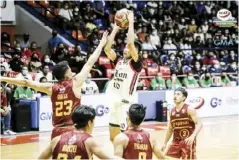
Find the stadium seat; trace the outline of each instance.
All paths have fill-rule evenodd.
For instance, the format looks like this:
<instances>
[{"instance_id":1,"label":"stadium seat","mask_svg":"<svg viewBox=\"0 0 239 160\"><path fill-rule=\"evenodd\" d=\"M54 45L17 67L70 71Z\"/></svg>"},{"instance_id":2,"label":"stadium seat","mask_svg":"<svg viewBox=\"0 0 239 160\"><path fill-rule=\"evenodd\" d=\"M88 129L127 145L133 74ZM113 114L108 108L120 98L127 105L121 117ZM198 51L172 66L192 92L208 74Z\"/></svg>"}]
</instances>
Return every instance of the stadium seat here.
<instances>
[{"instance_id":1,"label":"stadium seat","mask_svg":"<svg viewBox=\"0 0 239 160\"><path fill-rule=\"evenodd\" d=\"M29 3L27 4L35 8L40 8L42 7L38 4L34 2L36 1L32 0L34 1L29 0L27 3Z\"/></svg>"},{"instance_id":2,"label":"stadium seat","mask_svg":"<svg viewBox=\"0 0 239 160\"><path fill-rule=\"evenodd\" d=\"M166 80L170 78L171 74L170 68L167 66L159 66L159 72L163 73L162 74L162 75L164 78ZM169 76L168 77L164 77L165 76Z\"/></svg>"},{"instance_id":3,"label":"stadium seat","mask_svg":"<svg viewBox=\"0 0 239 160\"><path fill-rule=\"evenodd\" d=\"M48 16L46 17L53 19L51 18L55 18L55 16L54 15L49 12L51 11L48 11L49 10L52 10L53 13L55 10L55 9L48 8L48 9L46 12L46 9L44 8L42 8L42 15L44 16Z\"/></svg>"},{"instance_id":4,"label":"stadium seat","mask_svg":"<svg viewBox=\"0 0 239 160\"><path fill-rule=\"evenodd\" d=\"M83 41L87 40L87 39L83 37L82 33L79 29L78 31L74 30L72 32L73 39L74 37L76 40ZM77 35L77 31L78 33L78 38Z\"/></svg>"},{"instance_id":5,"label":"stadium seat","mask_svg":"<svg viewBox=\"0 0 239 160\"><path fill-rule=\"evenodd\" d=\"M146 76L146 72L144 68L143 68L140 73L140 77Z\"/></svg>"},{"instance_id":6,"label":"stadium seat","mask_svg":"<svg viewBox=\"0 0 239 160\"><path fill-rule=\"evenodd\" d=\"M40 4L45 7L47 8L51 7L48 1L46 0L42 0L44 1L40 1Z\"/></svg>"},{"instance_id":7,"label":"stadium seat","mask_svg":"<svg viewBox=\"0 0 239 160\"><path fill-rule=\"evenodd\" d=\"M98 64L103 66L108 69L112 69L113 68L111 64L110 59L105 56L100 56L98 59Z\"/></svg>"},{"instance_id":8,"label":"stadium seat","mask_svg":"<svg viewBox=\"0 0 239 160\"><path fill-rule=\"evenodd\" d=\"M147 68L146 69L147 75L150 76L155 76L158 72L158 67L149 67Z\"/></svg>"},{"instance_id":9,"label":"stadium seat","mask_svg":"<svg viewBox=\"0 0 239 160\"><path fill-rule=\"evenodd\" d=\"M107 79L108 77L110 79L112 75L114 70L112 69L107 69L106 72Z\"/></svg>"},{"instance_id":10,"label":"stadium seat","mask_svg":"<svg viewBox=\"0 0 239 160\"><path fill-rule=\"evenodd\" d=\"M18 73L19 75L19 72L18 72L11 71L7 73L7 77L15 78Z\"/></svg>"}]
</instances>

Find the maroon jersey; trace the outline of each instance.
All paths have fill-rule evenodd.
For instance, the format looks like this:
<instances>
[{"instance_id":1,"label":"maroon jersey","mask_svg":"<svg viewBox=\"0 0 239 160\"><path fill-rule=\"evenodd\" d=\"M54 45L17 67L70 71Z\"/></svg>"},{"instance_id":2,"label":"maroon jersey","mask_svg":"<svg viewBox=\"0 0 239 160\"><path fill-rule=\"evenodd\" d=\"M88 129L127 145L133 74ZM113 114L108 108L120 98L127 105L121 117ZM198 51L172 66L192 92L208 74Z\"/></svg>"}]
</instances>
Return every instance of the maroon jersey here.
<instances>
[{"instance_id":1,"label":"maroon jersey","mask_svg":"<svg viewBox=\"0 0 239 160\"><path fill-rule=\"evenodd\" d=\"M73 110L76 106L80 104L80 99L76 97L73 91L73 80L69 80L65 81L62 81L53 85L52 89L52 93L51 97L53 112L53 126L58 126L69 125L73 124L71 119L71 115Z\"/></svg>"},{"instance_id":2,"label":"maroon jersey","mask_svg":"<svg viewBox=\"0 0 239 160\"><path fill-rule=\"evenodd\" d=\"M124 150L123 154L123 158L126 159L152 159L152 152L153 152L150 141L150 137L149 133L146 132L142 130L138 131L132 130L128 130L123 133L129 138L128 144Z\"/></svg>"},{"instance_id":3,"label":"maroon jersey","mask_svg":"<svg viewBox=\"0 0 239 160\"><path fill-rule=\"evenodd\" d=\"M186 104L184 104L182 108L178 111L177 112L176 107L173 108L171 112L170 118L170 122L173 130L173 140L176 141L180 141L185 139L189 137L193 132L195 128L195 124L192 120L188 113L188 105Z\"/></svg>"},{"instance_id":4,"label":"maroon jersey","mask_svg":"<svg viewBox=\"0 0 239 160\"><path fill-rule=\"evenodd\" d=\"M53 150L52 159L92 159L92 155L89 156L87 152L87 150L85 146L85 141L92 136L82 131L70 131L72 132L67 132L63 134L62 134L60 139Z\"/></svg>"}]
</instances>

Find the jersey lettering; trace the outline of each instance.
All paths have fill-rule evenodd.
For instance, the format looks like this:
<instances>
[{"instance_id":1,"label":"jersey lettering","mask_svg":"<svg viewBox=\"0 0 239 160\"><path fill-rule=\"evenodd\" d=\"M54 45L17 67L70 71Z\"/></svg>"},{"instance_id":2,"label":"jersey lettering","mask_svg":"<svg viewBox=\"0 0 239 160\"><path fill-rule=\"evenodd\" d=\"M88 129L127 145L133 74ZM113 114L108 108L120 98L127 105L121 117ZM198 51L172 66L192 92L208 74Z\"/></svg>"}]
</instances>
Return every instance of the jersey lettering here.
<instances>
[{"instance_id":1,"label":"jersey lettering","mask_svg":"<svg viewBox=\"0 0 239 160\"><path fill-rule=\"evenodd\" d=\"M57 157L57 159L61 159L66 160L68 159L68 155L64 153L59 153ZM74 160L81 160L81 156L78 155L74 157Z\"/></svg>"},{"instance_id":2,"label":"jersey lettering","mask_svg":"<svg viewBox=\"0 0 239 160\"><path fill-rule=\"evenodd\" d=\"M73 104L72 100L64 100L66 101L61 102L63 101L55 102L56 110L56 115L57 117L65 115L64 116L70 115L72 110L72 106ZM65 107L65 111L61 111L64 109Z\"/></svg>"}]
</instances>

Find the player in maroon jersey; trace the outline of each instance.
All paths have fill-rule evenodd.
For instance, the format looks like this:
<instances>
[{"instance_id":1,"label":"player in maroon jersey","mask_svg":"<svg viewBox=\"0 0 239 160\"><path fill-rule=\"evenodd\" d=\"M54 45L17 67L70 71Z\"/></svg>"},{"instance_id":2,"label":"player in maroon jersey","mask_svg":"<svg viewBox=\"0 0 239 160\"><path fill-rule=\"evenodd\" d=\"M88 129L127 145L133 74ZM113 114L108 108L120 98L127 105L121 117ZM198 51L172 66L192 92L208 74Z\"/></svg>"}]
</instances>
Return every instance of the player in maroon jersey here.
<instances>
[{"instance_id":1,"label":"player in maroon jersey","mask_svg":"<svg viewBox=\"0 0 239 160\"><path fill-rule=\"evenodd\" d=\"M156 139L156 138L152 136L148 133L141 129L140 125L143 121L145 117L146 111L145 112L146 108L143 105L139 104L132 104L129 109L128 116L128 130L127 130L123 133L119 133L114 140L114 143L115 155L121 157L125 159L142 159L140 160L152 159L154 153L157 158L160 159L164 159L164 156L159 145L159 143Z\"/></svg>"},{"instance_id":2,"label":"player in maroon jersey","mask_svg":"<svg viewBox=\"0 0 239 160\"><path fill-rule=\"evenodd\" d=\"M72 125L71 115L72 111L76 106L80 104L81 94L81 90L83 83L87 77L94 64L98 58L101 53L102 49L106 43L108 38L108 32L106 31L103 35L101 40L98 46L94 52L90 57L82 69L80 73L79 73L73 77L71 69L66 61L59 62L53 69L53 76L59 81L55 84L49 83L41 83L24 79L11 78L5 77L1 77L1 80L11 84L23 86L27 86L41 92L43 92L51 96L52 105L53 113L53 123L54 129L53 129L51 138L58 136L63 133L75 129Z\"/></svg>"},{"instance_id":3,"label":"player in maroon jersey","mask_svg":"<svg viewBox=\"0 0 239 160\"><path fill-rule=\"evenodd\" d=\"M73 112L71 118L72 116L72 120L75 125L75 130L64 133L63 134L59 136L54 138L47 147L41 154L38 159L49 159L52 155L52 159L92 159L93 154L97 156L98 158L103 159L119 159L119 157L114 156L113 153L107 151L99 140L97 140L90 135L92 132L94 127L94 123L96 114L95 109L87 106L81 105L83 106L77 106Z\"/></svg>"},{"instance_id":4,"label":"player in maroon jersey","mask_svg":"<svg viewBox=\"0 0 239 160\"><path fill-rule=\"evenodd\" d=\"M186 90L183 88L179 88L174 91L174 100L175 106L170 112L170 122L168 123L168 127L163 147L162 146L163 151L165 149L168 142L172 135L173 133L173 139L166 153L167 156L175 158L190 159L196 159L196 137L201 129L202 127L202 123L198 117L195 109L188 106L185 102L186 99L188 94Z\"/></svg>"}]
</instances>

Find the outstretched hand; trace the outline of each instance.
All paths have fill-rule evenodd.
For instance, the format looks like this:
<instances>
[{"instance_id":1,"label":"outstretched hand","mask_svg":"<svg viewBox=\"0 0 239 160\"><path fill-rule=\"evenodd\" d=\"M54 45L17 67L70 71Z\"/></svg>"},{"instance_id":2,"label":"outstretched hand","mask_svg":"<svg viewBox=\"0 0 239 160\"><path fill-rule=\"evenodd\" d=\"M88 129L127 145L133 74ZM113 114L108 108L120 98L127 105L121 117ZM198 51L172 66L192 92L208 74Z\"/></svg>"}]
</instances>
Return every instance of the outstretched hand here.
<instances>
[{"instance_id":1,"label":"outstretched hand","mask_svg":"<svg viewBox=\"0 0 239 160\"><path fill-rule=\"evenodd\" d=\"M106 31L102 34L104 35L102 37L100 43L102 46L105 46L106 42L107 44L108 37L108 33L110 32Z\"/></svg>"}]
</instances>

